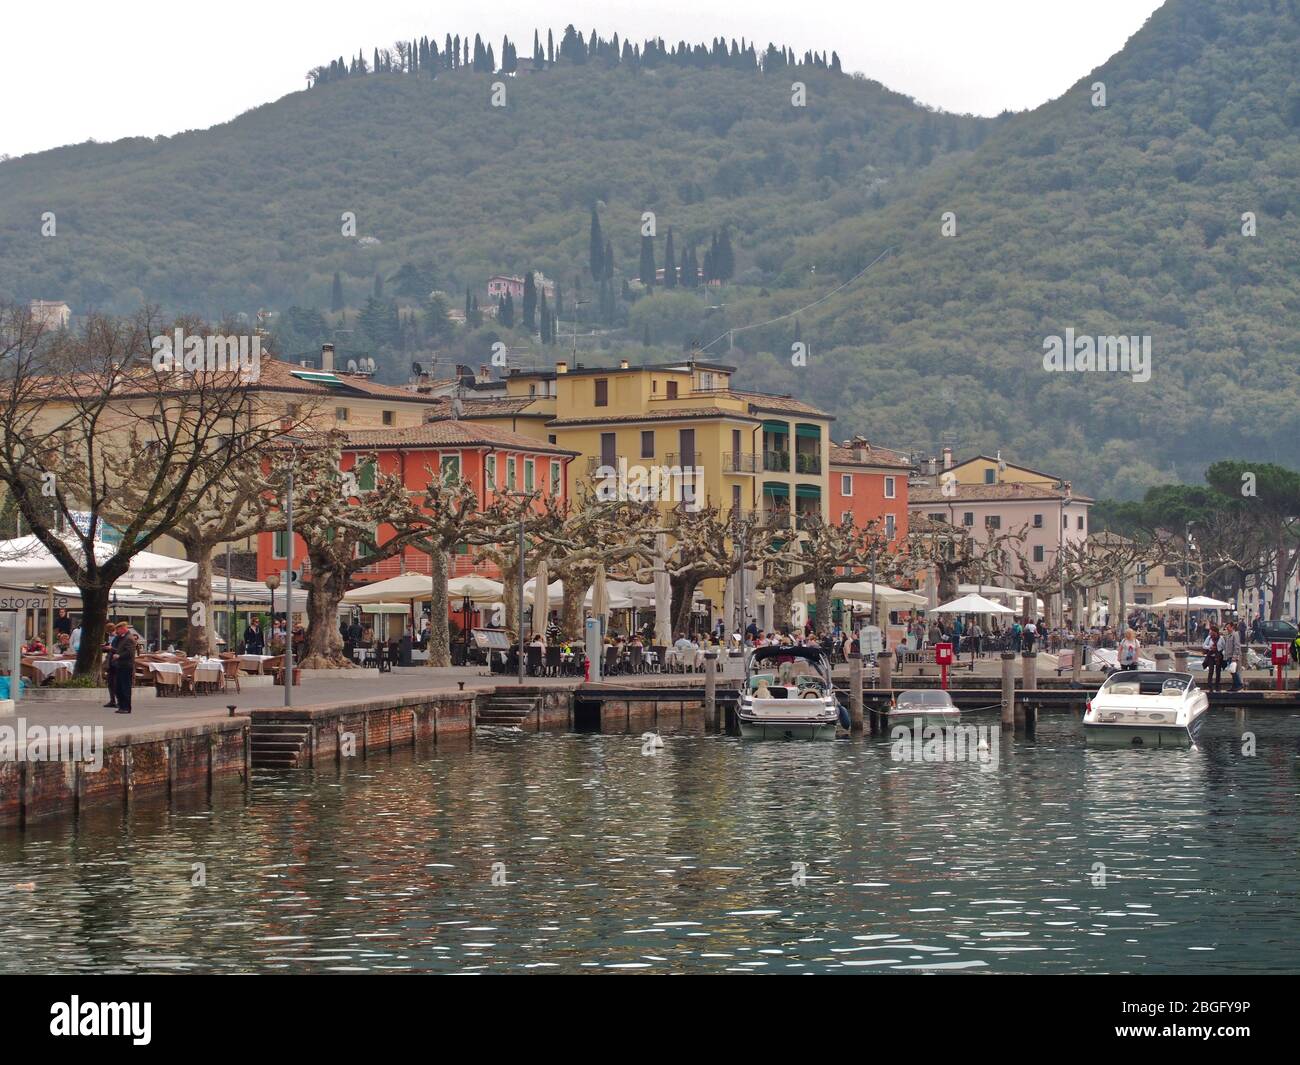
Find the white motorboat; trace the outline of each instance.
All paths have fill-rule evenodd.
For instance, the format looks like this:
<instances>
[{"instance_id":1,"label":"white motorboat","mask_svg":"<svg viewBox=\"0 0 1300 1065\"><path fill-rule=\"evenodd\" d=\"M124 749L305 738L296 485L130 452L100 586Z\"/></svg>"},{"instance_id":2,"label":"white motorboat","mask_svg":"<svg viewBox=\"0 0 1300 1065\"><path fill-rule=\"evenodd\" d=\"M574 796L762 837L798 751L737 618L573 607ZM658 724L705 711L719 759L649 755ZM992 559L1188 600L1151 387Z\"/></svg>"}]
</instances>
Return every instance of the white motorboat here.
<instances>
[{"instance_id":1,"label":"white motorboat","mask_svg":"<svg viewBox=\"0 0 1300 1065\"><path fill-rule=\"evenodd\" d=\"M960 719L960 710L953 702L948 692L942 689L913 689L900 692L892 702L887 715L888 724L892 727L904 726L916 728L957 724Z\"/></svg>"},{"instance_id":2,"label":"white motorboat","mask_svg":"<svg viewBox=\"0 0 1300 1065\"><path fill-rule=\"evenodd\" d=\"M748 739L834 740L843 715L833 691L830 662L819 646L764 646L752 651L746 661L745 682L740 696L737 713L742 737Z\"/></svg>"},{"instance_id":3,"label":"white motorboat","mask_svg":"<svg viewBox=\"0 0 1300 1065\"><path fill-rule=\"evenodd\" d=\"M1084 729L1086 742L1141 746L1192 746L1198 738L1209 707L1208 696L1198 688L1191 673L1147 670L1121 670L1111 674L1088 702L1084 717Z\"/></svg>"},{"instance_id":4,"label":"white motorboat","mask_svg":"<svg viewBox=\"0 0 1300 1065\"><path fill-rule=\"evenodd\" d=\"M1090 648L1088 656L1088 664L1090 668L1109 674L1117 671L1120 667L1117 651L1113 648ZM1151 671L1156 669L1156 664L1154 660L1142 657L1138 657L1136 664L1139 670Z\"/></svg>"}]
</instances>

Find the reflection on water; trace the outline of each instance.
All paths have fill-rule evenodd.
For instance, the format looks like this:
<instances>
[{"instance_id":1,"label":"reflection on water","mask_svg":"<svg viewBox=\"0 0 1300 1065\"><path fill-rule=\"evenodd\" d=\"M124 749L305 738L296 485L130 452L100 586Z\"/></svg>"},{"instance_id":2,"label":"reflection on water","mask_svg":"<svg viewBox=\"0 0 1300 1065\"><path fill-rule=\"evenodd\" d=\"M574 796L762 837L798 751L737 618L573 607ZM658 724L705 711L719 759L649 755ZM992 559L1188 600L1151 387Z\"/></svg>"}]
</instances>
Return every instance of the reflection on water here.
<instances>
[{"instance_id":1,"label":"reflection on water","mask_svg":"<svg viewBox=\"0 0 1300 1065\"><path fill-rule=\"evenodd\" d=\"M1296 759L1300 722L1293 714L1252 717L1259 753L1241 756L1241 723L1216 711L1199 750L1084 748L1077 718L1044 716L1034 742L1004 743L996 773L972 764L894 763L887 740L814 744L748 743L727 737L669 737L659 754L643 756L640 736L495 734L458 749L355 762L344 770L258 775L251 790L234 784L188 806L140 805L127 814L93 812L78 824L0 831L0 971L723 971L967 971L1120 972L1294 971L1300 917L1297 895Z\"/></svg>"}]
</instances>

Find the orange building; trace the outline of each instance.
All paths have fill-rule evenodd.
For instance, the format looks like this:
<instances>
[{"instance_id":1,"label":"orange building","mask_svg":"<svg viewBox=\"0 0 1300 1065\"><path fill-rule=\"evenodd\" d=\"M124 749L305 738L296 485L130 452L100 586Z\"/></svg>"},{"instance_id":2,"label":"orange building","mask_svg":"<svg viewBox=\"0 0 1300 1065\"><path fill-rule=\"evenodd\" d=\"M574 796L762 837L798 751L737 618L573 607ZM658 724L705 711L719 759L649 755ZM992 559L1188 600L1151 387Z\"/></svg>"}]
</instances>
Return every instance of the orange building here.
<instances>
[{"instance_id":1,"label":"orange building","mask_svg":"<svg viewBox=\"0 0 1300 1065\"><path fill-rule=\"evenodd\" d=\"M468 481L483 507L491 504L499 491L540 491L536 507L542 510L544 497L553 497L561 504L567 503L567 464L578 454L534 438L478 422L442 420L415 426L346 431L341 464L342 470L356 469L358 462L374 454L380 473L398 473L411 493L423 492L433 471ZM410 546L401 554L364 568L356 574L358 584L368 584L404 573L430 573L429 556ZM266 532L258 536L258 580L285 568L287 534ZM494 563L474 564L472 549L463 546L456 551L448 575L453 578L473 572L494 578L498 576ZM296 569L306 565L306 547L300 536L295 534L294 556ZM357 475L362 490L374 485L374 471L366 464ZM392 534L391 527L379 526L375 543L383 544Z\"/></svg>"},{"instance_id":2,"label":"orange building","mask_svg":"<svg viewBox=\"0 0 1300 1065\"><path fill-rule=\"evenodd\" d=\"M908 535L908 478L913 469L910 462L894 451L870 445L865 438L858 436L840 446L831 445L829 463L829 503L827 517L828 522L840 522L845 514L851 514L858 527L863 527L876 520L892 542L898 543Z\"/></svg>"}]
</instances>

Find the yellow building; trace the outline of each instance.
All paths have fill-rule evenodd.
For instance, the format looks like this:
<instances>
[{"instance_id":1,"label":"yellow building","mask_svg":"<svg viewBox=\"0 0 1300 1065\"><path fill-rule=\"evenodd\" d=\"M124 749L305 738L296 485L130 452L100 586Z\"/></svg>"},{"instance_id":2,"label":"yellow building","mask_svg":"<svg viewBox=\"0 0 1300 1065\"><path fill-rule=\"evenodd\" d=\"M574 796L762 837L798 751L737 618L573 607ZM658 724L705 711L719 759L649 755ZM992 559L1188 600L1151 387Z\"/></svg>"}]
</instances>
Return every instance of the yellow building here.
<instances>
[{"instance_id":1,"label":"yellow building","mask_svg":"<svg viewBox=\"0 0 1300 1065\"><path fill-rule=\"evenodd\" d=\"M719 506L723 512L758 512L788 527L804 515L828 516L829 491L830 415L792 397L736 390L730 384L736 367L685 358L681 362L636 366L623 359L616 367L571 367L561 360L552 371L512 371L505 381L505 394L496 398L459 400L460 417L478 419L579 452L582 457L570 464L569 498L580 498L585 486L630 484L652 468L678 470L686 498L659 498L665 508L684 502ZM718 613L722 605L723 581L711 581L703 590Z\"/></svg>"}]
</instances>

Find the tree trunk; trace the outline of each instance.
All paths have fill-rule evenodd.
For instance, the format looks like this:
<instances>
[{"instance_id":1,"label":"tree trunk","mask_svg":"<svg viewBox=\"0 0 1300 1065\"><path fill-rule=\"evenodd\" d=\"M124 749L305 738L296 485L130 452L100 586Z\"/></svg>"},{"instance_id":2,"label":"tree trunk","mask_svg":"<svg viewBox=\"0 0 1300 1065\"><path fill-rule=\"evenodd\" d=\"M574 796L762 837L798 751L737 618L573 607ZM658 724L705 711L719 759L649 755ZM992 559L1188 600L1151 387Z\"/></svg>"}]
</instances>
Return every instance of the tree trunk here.
<instances>
[{"instance_id":1,"label":"tree trunk","mask_svg":"<svg viewBox=\"0 0 1300 1065\"><path fill-rule=\"evenodd\" d=\"M110 594L107 589L78 585L82 604L81 640L74 669L75 675L99 675L102 659L101 649L104 642L104 632L107 624Z\"/></svg>"},{"instance_id":2,"label":"tree trunk","mask_svg":"<svg viewBox=\"0 0 1300 1065\"><path fill-rule=\"evenodd\" d=\"M945 566L939 567L938 594L939 604L945 603L957 598L959 582L956 568Z\"/></svg>"},{"instance_id":3,"label":"tree trunk","mask_svg":"<svg viewBox=\"0 0 1300 1065\"><path fill-rule=\"evenodd\" d=\"M518 559L514 558L511 564L502 566L501 573L501 582L503 586L503 595L505 628L514 632L517 636L520 631L520 625L518 597L519 593L518 566Z\"/></svg>"},{"instance_id":4,"label":"tree trunk","mask_svg":"<svg viewBox=\"0 0 1300 1065\"><path fill-rule=\"evenodd\" d=\"M199 654L212 655L216 652L212 582L213 576L212 543L185 544L187 560L198 564L197 576L188 582L188 595L187 599L188 621L186 641L186 652L191 655Z\"/></svg>"},{"instance_id":5,"label":"tree trunk","mask_svg":"<svg viewBox=\"0 0 1300 1065\"><path fill-rule=\"evenodd\" d=\"M774 616L771 622L774 631L780 634L788 633L791 627L791 620L793 600L791 587L779 586L774 589Z\"/></svg>"},{"instance_id":6,"label":"tree trunk","mask_svg":"<svg viewBox=\"0 0 1300 1065\"><path fill-rule=\"evenodd\" d=\"M694 593L699 584L699 578L692 576L669 577L672 596L672 607L671 611L673 634L678 635L689 631Z\"/></svg>"},{"instance_id":7,"label":"tree trunk","mask_svg":"<svg viewBox=\"0 0 1300 1065\"><path fill-rule=\"evenodd\" d=\"M814 581L816 617L816 630L828 633L831 629L831 590L834 584L829 584L819 581Z\"/></svg>"},{"instance_id":8,"label":"tree trunk","mask_svg":"<svg viewBox=\"0 0 1300 1065\"><path fill-rule=\"evenodd\" d=\"M338 607L346 590L348 577L346 573L330 571L325 567L326 559L310 555L312 577L307 589L307 639L304 660L296 665L308 668L351 668L352 664L342 656L342 640L337 621Z\"/></svg>"},{"instance_id":9,"label":"tree trunk","mask_svg":"<svg viewBox=\"0 0 1300 1065\"><path fill-rule=\"evenodd\" d=\"M447 553L441 549L430 553L432 571L431 580L430 622L427 663L429 667L445 667L450 665L449 606L447 595Z\"/></svg>"},{"instance_id":10,"label":"tree trunk","mask_svg":"<svg viewBox=\"0 0 1300 1065\"><path fill-rule=\"evenodd\" d=\"M582 616L587 584L573 569L565 569L557 574L563 582L564 589L559 622L562 636L571 639L580 639L583 633Z\"/></svg>"}]
</instances>

